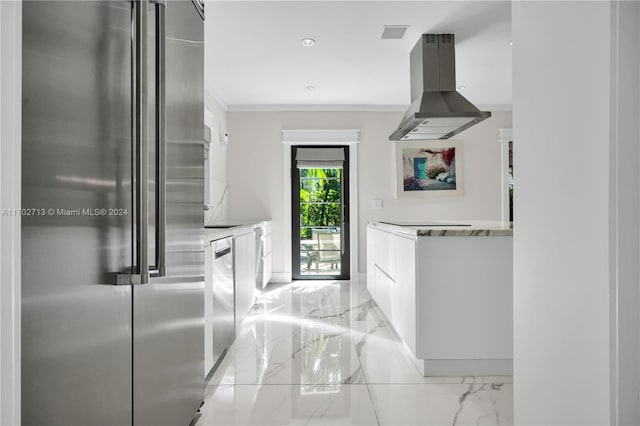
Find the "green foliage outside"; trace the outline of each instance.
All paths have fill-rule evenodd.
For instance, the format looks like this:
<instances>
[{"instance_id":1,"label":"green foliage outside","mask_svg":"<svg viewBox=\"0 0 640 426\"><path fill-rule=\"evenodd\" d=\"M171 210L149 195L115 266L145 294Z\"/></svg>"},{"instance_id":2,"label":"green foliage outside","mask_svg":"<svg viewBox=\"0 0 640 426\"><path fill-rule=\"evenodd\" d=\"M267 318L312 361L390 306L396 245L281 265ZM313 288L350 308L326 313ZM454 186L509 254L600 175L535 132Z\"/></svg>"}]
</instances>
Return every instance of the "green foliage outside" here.
<instances>
[{"instance_id":1,"label":"green foliage outside","mask_svg":"<svg viewBox=\"0 0 640 426\"><path fill-rule=\"evenodd\" d=\"M341 169L300 169L300 213L301 239L313 239L312 229L307 226L332 226L339 227L341 220L341 202L340 198L341 194L340 187ZM308 203L320 203L318 204L306 204Z\"/></svg>"}]
</instances>

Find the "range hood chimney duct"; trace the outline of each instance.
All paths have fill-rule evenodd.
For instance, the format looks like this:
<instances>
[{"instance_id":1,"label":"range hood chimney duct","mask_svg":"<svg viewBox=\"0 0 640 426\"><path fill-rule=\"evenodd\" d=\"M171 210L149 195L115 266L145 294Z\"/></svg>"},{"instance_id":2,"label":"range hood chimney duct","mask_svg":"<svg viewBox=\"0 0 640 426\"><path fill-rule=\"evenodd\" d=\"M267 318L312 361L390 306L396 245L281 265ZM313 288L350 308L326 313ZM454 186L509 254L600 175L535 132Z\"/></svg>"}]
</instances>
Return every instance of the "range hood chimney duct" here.
<instances>
[{"instance_id":1,"label":"range hood chimney duct","mask_svg":"<svg viewBox=\"0 0 640 426\"><path fill-rule=\"evenodd\" d=\"M403 141L433 139L447 139L490 117L492 113L481 111L456 91L454 34L423 34L410 53L411 91L412 104L404 116L398 129L390 135L389 139L393 141Z\"/></svg>"}]
</instances>

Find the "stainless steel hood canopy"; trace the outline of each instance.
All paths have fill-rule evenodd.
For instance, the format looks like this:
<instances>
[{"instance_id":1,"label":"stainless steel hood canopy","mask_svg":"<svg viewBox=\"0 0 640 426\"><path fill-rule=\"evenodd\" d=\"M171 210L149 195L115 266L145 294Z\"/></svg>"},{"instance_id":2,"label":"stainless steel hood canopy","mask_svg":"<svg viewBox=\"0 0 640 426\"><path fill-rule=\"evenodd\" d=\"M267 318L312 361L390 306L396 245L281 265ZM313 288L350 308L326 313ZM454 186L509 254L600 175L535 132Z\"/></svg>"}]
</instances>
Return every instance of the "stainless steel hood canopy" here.
<instances>
[{"instance_id":1,"label":"stainless steel hood canopy","mask_svg":"<svg viewBox=\"0 0 640 426\"><path fill-rule=\"evenodd\" d=\"M423 34L412 50L410 56L411 88L411 95L412 103L402 120L398 129L390 135L390 140L397 141L402 141L432 139L447 139L490 117L492 113L481 111L456 91L454 34Z\"/></svg>"}]
</instances>

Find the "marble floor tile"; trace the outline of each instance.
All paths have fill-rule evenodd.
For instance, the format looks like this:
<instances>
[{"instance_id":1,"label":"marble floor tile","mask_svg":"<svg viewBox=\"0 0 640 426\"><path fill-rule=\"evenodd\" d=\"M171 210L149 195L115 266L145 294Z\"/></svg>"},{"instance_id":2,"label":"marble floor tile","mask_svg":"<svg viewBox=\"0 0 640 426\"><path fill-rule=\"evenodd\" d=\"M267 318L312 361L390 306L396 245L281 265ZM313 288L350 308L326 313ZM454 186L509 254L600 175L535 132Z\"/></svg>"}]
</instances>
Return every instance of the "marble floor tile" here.
<instances>
[{"instance_id":1,"label":"marble floor tile","mask_svg":"<svg viewBox=\"0 0 640 426\"><path fill-rule=\"evenodd\" d=\"M358 383L362 381L361 368L348 326L327 322L320 322L304 319L294 324L271 323L266 319L243 327L243 332L231 348L214 374L211 382L225 384L341 384Z\"/></svg>"},{"instance_id":2,"label":"marble floor tile","mask_svg":"<svg viewBox=\"0 0 640 426\"><path fill-rule=\"evenodd\" d=\"M364 322L352 324L354 331L352 336L363 371L367 383L379 383L383 384L396 383L425 383L425 379L419 371L404 345L386 320L380 320L376 322Z\"/></svg>"},{"instance_id":3,"label":"marble floor tile","mask_svg":"<svg viewBox=\"0 0 640 426\"><path fill-rule=\"evenodd\" d=\"M426 425L513 425L513 412L512 401L513 385L509 384L392 384L390 385L368 385L379 419L380 425L409 425L413 426Z\"/></svg>"},{"instance_id":4,"label":"marble floor tile","mask_svg":"<svg viewBox=\"0 0 640 426\"><path fill-rule=\"evenodd\" d=\"M452 384L471 383L491 383L495 384L512 383L512 376L463 376L441 377L424 377L418 369L412 356L389 324L384 318L378 321L352 322L352 337L361 365L364 377L367 383L371 384L432 383L448 383ZM382 364L386 368L379 368Z\"/></svg>"},{"instance_id":5,"label":"marble floor tile","mask_svg":"<svg viewBox=\"0 0 640 426\"><path fill-rule=\"evenodd\" d=\"M201 410L201 415L195 426L268 425L378 425L377 419L367 387L360 385L335 385L327 386L305 385L238 385L234 386L222 386L214 391Z\"/></svg>"},{"instance_id":6,"label":"marble floor tile","mask_svg":"<svg viewBox=\"0 0 640 426\"><path fill-rule=\"evenodd\" d=\"M357 291L344 285L329 284L325 282L307 282L281 287L266 293L260 298L243 324L237 338L212 378L212 383L229 384L352 384L364 382L355 347L351 337L351 327L349 317L352 299L350 293Z\"/></svg>"},{"instance_id":7,"label":"marble floor tile","mask_svg":"<svg viewBox=\"0 0 640 426\"><path fill-rule=\"evenodd\" d=\"M423 377L414 364L409 352L372 299L364 284L335 281L302 281L294 283L269 287L256 302L244 323L235 341L210 381L198 425L279 425L308 424L337 425L508 424L512 423L512 380L510 376L486 377Z\"/></svg>"}]
</instances>

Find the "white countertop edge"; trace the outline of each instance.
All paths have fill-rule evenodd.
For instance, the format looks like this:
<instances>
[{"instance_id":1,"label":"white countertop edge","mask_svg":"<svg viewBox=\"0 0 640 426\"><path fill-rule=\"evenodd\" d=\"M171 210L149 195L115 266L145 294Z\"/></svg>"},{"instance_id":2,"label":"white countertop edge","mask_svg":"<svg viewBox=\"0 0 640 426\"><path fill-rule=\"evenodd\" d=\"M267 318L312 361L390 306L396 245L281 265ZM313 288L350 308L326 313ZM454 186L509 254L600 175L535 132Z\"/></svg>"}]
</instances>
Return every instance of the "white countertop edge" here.
<instances>
[{"instance_id":1,"label":"white countertop edge","mask_svg":"<svg viewBox=\"0 0 640 426\"><path fill-rule=\"evenodd\" d=\"M213 241L225 238L231 238L243 235L252 232L258 227L265 226L272 221L268 220L263 220L261 221L228 221L220 223L216 223L216 225L225 224L234 224L238 223L240 225L227 228L209 228L205 224L204 233L205 244L208 244Z\"/></svg>"},{"instance_id":2,"label":"white countertop edge","mask_svg":"<svg viewBox=\"0 0 640 426\"><path fill-rule=\"evenodd\" d=\"M491 237L502 236L513 236L513 229L512 225L506 225L500 222L482 221L448 221L451 222L457 222L472 225L463 227L441 225L443 226L437 226L437 222L433 221L436 226L422 227L420 225L412 226L403 226L385 223L378 221L368 221L369 225L380 229L395 233L421 237L442 237L461 236L474 237L487 236Z\"/></svg>"}]
</instances>

